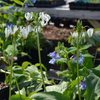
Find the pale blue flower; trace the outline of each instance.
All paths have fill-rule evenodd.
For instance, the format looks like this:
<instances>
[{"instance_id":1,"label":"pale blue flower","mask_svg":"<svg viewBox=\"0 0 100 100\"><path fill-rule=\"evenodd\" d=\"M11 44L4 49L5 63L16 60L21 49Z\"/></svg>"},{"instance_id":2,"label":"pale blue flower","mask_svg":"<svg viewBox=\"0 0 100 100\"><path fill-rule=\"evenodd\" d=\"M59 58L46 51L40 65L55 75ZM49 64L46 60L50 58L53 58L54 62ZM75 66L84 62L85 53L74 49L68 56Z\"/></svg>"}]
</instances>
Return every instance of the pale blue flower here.
<instances>
[{"instance_id":1,"label":"pale blue flower","mask_svg":"<svg viewBox=\"0 0 100 100\"><path fill-rule=\"evenodd\" d=\"M9 6L8 8L9 10L13 8L15 6L11 5L13 6Z\"/></svg>"},{"instance_id":2,"label":"pale blue flower","mask_svg":"<svg viewBox=\"0 0 100 100\"><path fill-rule=\"evenodd\" d=\"M86 85L84 81L82 83L82 89L81 87L82 90L86 89Z\"/></svg>"},{"instance_id":3,"label":"pale blue flower","mask_svg":"<svg viewBox=\"0 0 100 100\"><path fill-rule=\"evenodd\" d=\"M50 53L49 54L52 59L48 62L51 64L55 64L56 59L60 59L60 54L58 52L57 56L55 51Z\"/></svg>"},{"instance_id":4,"label":"pale blue flower","mask_svg":"<svg viewBox=\"0 0 100 100\"><path fill-rule=\"evenodd\" d=\"M84 77L83 81L80 81L79 83L79 87L82 89L80 90L85 90L86 88L85 79ZM76 88L78 88L78 85L76 85Z\"/></svg>"},{"instance_id":5,"label":"pale blue flower","mask_svg":"<svg viewBox=\"0 0 100 100\"><path fill-rule=\"evenodd\" d=\"M78 63L81 64L82 64L84 59L83 55L82 54L79 56ZM76 63L77 63L77 55L73 55L72 57L71 55L72 60Z\"/></svg>"},{"instance_id":6,"label":"pale blue flower","mask_svg":"<svg viewBox=\"0 0 100 100\"><path fill-rule=\"evenodd\" d=\"M60 54L58 53L59 54L55 56L55 59L60 59Z\"/></svg>"},{"instance_id":7,"label":"pale blue flower","mask_svg":"<svg viewBox=\"0 0 100 100\"><path fill-rule=\"evenodd\" d=\"M51 64L55 64L55 58L53 58L48 62Z\"/></svg>"},{"instance_id":8,"label":"pale blue flower","mask_svg":"<svg viewBox=\"0 0 100 100\"><path fill-rule=\"evenodd\" d=\"M49 53L49 54L51 58L55 58L56 54L55 50L54 52Z\"/></svg>"}]
</instances>

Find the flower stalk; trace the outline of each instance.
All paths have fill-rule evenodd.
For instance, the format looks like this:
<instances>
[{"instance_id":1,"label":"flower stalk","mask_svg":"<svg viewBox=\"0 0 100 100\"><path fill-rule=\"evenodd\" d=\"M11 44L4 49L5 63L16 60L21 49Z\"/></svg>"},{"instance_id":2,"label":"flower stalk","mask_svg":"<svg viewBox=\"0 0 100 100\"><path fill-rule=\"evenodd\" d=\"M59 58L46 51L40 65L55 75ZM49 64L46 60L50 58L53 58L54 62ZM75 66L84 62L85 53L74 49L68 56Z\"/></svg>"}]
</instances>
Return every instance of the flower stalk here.
<instances>
[{"instance_id":1,"label":"flower stalk","mask_svg":"<svg viewBox=\"0 0 100 100\"><path fill-rule=\"evenodd\" d=\"M79 20L77 23L78 38L77 43L77 72L78 84L78 88L79 100L81 100L80 90L79 85L79 61L78 63L79 55L79 38L82 28L82 24Z\"/></svg>"},{"instance_id":2,"label":"flower stalk","mask_svg":"<svg viewBox=\"0 0 100 100\"><path fill-rule=\"evenodd\" d=\"M79 53L78 55L79 51L79 34L78 34L77 47L77 72L78 84L78 88L79 100L81 100L80 92L79 83L79 67L78 60L79 56L78 58Z\"/></svg>"},{"instance_id":3,"label":"flower stalk","mask_svg":"<svg viewBox=\"0 0 100 100\"><path fill-rule=\"evenodd\" d=\"M44 92L46 92L46 89L44 81L43 72L41 62L41 55L40 50L39 37L38 26L38 22L37 25L37 41L38 51L38 55L39 59L40 67L42 78L44 88Z\"/></svg>"},{"instance_id":4,"label":"flower stalk","mask_svg":"<svg viewBox=\"0 0 100 100\"><path fill-rule=\"evenodd\" d=\"M19 94L21 98L20 91L20 90L15 76L12 69L13 65L13 62L15 50L15 45L16 39L15 41L15 37L14 35L14 40L12 46L13 44L13 50L11 63L10 68L10 81L9 94L9 100L11 100L11 87L12 75L13 73L16 83L19 93Z\"/></svg>"},{"instance_id":5,"label":"flower stalk","mask_svg":"<svg viewBox=\"0 0 100 100\"><path fill-rule=\"evenodd\" d=\"M13 45L13 50L11 63L10 70L11 71L10 74L10 81L9 94L9 100L11 100L11 85L12 77L12 73L13 61L15 49L15 39Z\"/></svg>"}]
</instances>

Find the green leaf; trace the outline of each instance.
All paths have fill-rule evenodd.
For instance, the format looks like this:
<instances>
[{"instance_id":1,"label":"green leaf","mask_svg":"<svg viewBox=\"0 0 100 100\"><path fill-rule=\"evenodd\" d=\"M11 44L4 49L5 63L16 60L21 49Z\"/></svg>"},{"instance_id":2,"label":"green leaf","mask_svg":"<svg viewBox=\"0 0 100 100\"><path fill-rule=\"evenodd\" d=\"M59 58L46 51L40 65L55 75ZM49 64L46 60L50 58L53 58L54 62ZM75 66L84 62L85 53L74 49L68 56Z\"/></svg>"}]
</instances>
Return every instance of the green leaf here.
<instances>
[{"instance_id":1,"label":"green leaf","mask_svg":"<svg viewBox=\"0 0 100 100\"><path fill-rule=\"evenodd\" d=\"M25 12L25 8L21 8L17 10L19 11L17 12L21 12L19 13Z\"/></svg>"},{"instance_id":2,"label":"green leaf","mask_svg":"<svg viewBox=\"0 0 100 100\"><path fill-rule=\"evenodd\" d=\"M4 5L4 6L9 4L3 1L0 1L0 4Z\"/></svg>"},{"instance_id":3,"label":"green leaf","mask_svg":"<svg viewBox=\"0 0 100 100\"><path fill-rule=\"evenodd\" d=\"M61 93L62 87L61 85L55 85L51 86L47 86L46 89L47 92L53 91Z\"/></svg>"},{"instance_id":4,"label":"green leaf","mask_svg":"<svg viewBox=\"0 0 100 100\"><path fill-rule=\"evenodd\" d=\"M100 77L100 65L96 67L91 69L93 73L99 77Z\"/></svg>"},{"instance_id":5,"label":"green leaf","mask_svg":"<svg viewBox=\"0 0 100 100\"><path fill-rule=\"evenodd\" d=\"M91 73L88 77L87 75L86 84L86 90L84 94L84 96L85 100L98 100L99 99L100 100L100 78L95 75L96 74Z\"/></svg>"},{"instance_id":6,"label":"green leaf","mask_svg":"<svg viewBox=\"0 0 100 100\"><path fill-rule=\"evenodd\" d=\"M31 0L28 0L28 3L31 5L29 6L33 6L34 5Z\"/></svg>"},{"instance_id":7,"label":"green leaf","mask_svg":"<svg viewBox=\"0 0 100 100\"><path fill-rule=\"evenodd\" d=\"M22 63L22 68L25 69L28 65L32 65L30 62L26 61Z\"/></svg>"},{"instance_id":8,"label":"green leaf","mask_svg":"<svg viewBox=\"0 0 100 100\"><path fill-rule=\"evenodd\" d=\"M92 45L96 46L94 45L96 45L94 39L92 37L91 40Z\"/></svg>"},{"instance_id":9,"label":"green leaf","mask_svg":"<svg viewBox=\"0 0 100 100\"><path fill-rule=\"evenodd\" d=\"M14 73L23 74L23 68L21 67L17 68L13 67L13 71Z\"/></svg>"},{"instance_id":10,"label":"green leaf","mask_svg":"<svg viewBox=\"0 0 100 100\"><path fill-rule=\"evenodd\" d=\"M68 43L70 43L72 39L72 35L70 35L68 39Z\"/></svg>"},{"instance_id":11,"label":"green leaf","mask_svg":"<svg viewBox=\"0 0 100 100\"><path fill-rule=\"evenodd\" d=\"M78 84L78 79L77 79L73 81L72 81L65 90L64 93L68 98L71 98L72 95L76 85ZM80 82L83 78L83 76L79 78L79 80Z\"/></svg>"},{"instance_id":12,"label":"green leaf","mask_svg":"<svg viewBox=\"0 0 100 100\"><path fill-rule=\"evenodd\" d=\"M39 73L38 68L36 66L32 65L33 66L29 66L24 70L30 73L35 72Z\"/></svg>"},{"instance_id":13,"label":"green leaf","mask_svg":"<svg viewBox=\"0 0 100 100\"><path fill-rule=\"evenodd\" d=\"M47 68L42 64L41 63L42 68L47 72ZM35 65L36 67L40 67L40 63L36 63Z\"/></svg>"},{"instance_id":14,"label":"green leaf","mask_svg":"<svg viewBox=\"0 0 100 100\"><path fill-rule=\"evenodd\" d=\"M8 9L8 6L4 6L0 8L0 10L3 10Z\"/></svg>"},{"instance_id":15,"label":"green leaf","mask_svg":"<svg viewBox=\"0 0 100 100\"><path fill-rule=\"evenodd\" d=\"M6 14L8 15L8 20L14 24L18 23L17 22L17 17L13 15L15 14L10 13Z\"/></svg>"},{"instance_id":16,"label":"green leaf","mask_svg":"<svg viewBox=\"0 0 100 100\"><path fill-rule=\"evenodd\" d=\"M67 58L59 58L61 59L56 59L56 63L59 64L63 63L67 63L68 59L67 61Z\"/></svg>"},{"instance_id":17,"label":"green leaf","mask_svg":"<svg viewBox=\"0 0 100 100\"><path fill-rule=\"evenodd\" d=\"M63 94L56 92L43 92L39 93L36 93L30 96L30 98L32 98L36 100L70 100L68 97Z\"/></svg>"},{"instance_id":18,"label":"green leaf","mask_svg":"<svg viewBox=\"0 0 100 100\"><path fill-rule=\"evenodd\" d=\"M3 44L3 41L0 36L0 44Z\"/></svg>"},{"instance_id":19,"label":"green leaf","mask_svg":"<svg viewBox=\"0 0 100 100\"><path fill-rule=\"evenodd\" d=\"M93 64L92 60L93 56L87 53L88 54L83 54L84 58L83 63L85 67L89 69L92 68Z\"/></svg>"},{"instance_id":20,"label":"green leaf","mask_svg":"<svg viewBox=\"0 0 100 100\"><path fill-rule=\"evenodd\" d=\"M80 48L80 50L88 49L88 48L92 46L92 44L87 44L89 45L85 45Z\"/></svg>"},{"instance_id":21,"label":"green leaf","mask_svg":"<svg viewBox=\"0 0 100 100\"><path fill-rule=\"evenodd\" d=\"M18 83L20 89L28 87L32 82L32 81L22 77L21 79L20 77L20 81ZM17 91L17 87L15 82L13 86L12 84L12 91ZM24 74L24 76L25 76L25 75Z\"/></svg>"},{"instance_id":22,"label":"green leaf","mask_svg":"<svg viewBox=\"0 0 100 100\"><path fill-rule=\"evenodd\" d=\"M3 49L6 49L8 45L12 45L12 39L7 39L7 42L6 40L3 46Z\"/></svg>"},{"instance_id":23,"label":"green leaf","mask_svg":"<svg viewBox=\"0 0 100 100\"><path fill-rule=\"evenodd\" d=\"M19 96L21 95L18 94L13 95L11 96L11 100L33 100L29 98L24 95Z\"/></svg>"},{"instance_id":24,"label":"green leaf","mask_svg":"<svg viewBox=\"0 0 100 100\"><path fill-rule=\"evenodd\" d=\"M7 54L11 54L12 56L13 50L13 46L12 45L8 45L6 49L4 50ZM16 46L15 45L15 50L14 55L17 56L18 52L18 50Z\"/></svg>"},{"instance_id":25,"label":"green leaf","mask_svg":"<svg viewBox=\"0 0 100 100\"><path fill-rule=\"evenodd\" d=\"M69 70L65 70L63 71L56 75L59 75L57 76L67 77L71 76L70 72L71 73Z\"/></svg>"},{"instance_id":26,"label":"green leaf","mask_svg":"<svg viewBox=\"0 0 100 100\"><path fill-rule=\"evenodd\" d=\"M34 79L34 80L41 79L40 73L36 72L31 72L30 75L30 77Z\"/></svg>"},{"instance_id":27,"label":"green leaf","mask_svg":"<svg viewBox=\"0 0 100 100\"><path fill-rule=\"evenodd\" d=\"M3 38L5 37L5 34L0 32L0 37Z\"/></svg>"},{"instance_id":28,"label":"green leaf","mask_svg":"<svg viewBox=\"0 0 100 100\"><path fill-rule=\"evenodd\" d=\"M69 60L68 63L69 70L72 71L73 78L76 78L77 74L77 64L71 60Z\"/></svg>"},{"instance_id":29,"label":"green leaf","mask_svg":"<svg viewBox=\"0 0 100 100\"><path fill-rule=\"evenodd\" d=\"M90 54L88 52L87 54L83 54L84 57L93 58L95 57Z\"/></svg>"},{"instance_id":30,"label":"green leaf","mask_svg":"<svg viewBox=\"0 0 100 100\"><path fill-rule=\"evenodd\" d=\"M76 47L71 47L69 48L68 49L68 53L70 53L78 50L77 49Z\"/></svg>"},{"instance_id":31,"label":"green leaf","mask_svg":"<svg viewBox=\"0 0 100 100\"><path fill-rule=\"evenodd\" d=\"M95 31L100 31L100 28L96 29L93 30Z\"/></svg>"},{"instance_id":32,"label":"green leaf","mask_svg":"<svg viewBox=\"0 0 100 100\"><path fill-rule=\"evenodd\" d=\"M68 85L69 83L70 82L66 79L68 78L63 78L59 83L58 85L47 86L46 89L47 92L53 91L61 93L63 93L63 92Z\"/></svg>"},{"instance_id":33,"label":"green leaf","mask_svg":"<svg viewBox=\"0 0 100 100\"><path fill-rule=\"evenodd\" d=\"M42 83L37 83L33 85L27 87L29 93L32 93L34 90L34 92L42 90L42 87L43 83L41 82Z\"/></svg>"},{"instance_id":34,"label":"green leaf","mask_svg":"<svg viewBox=\"0 0 100 100\"><path fill-rule=\"evenodd\" d=\"M80 76L84 76L88 74L88 71L86 67L81 68L83 69L79 69L79 74Z\"/></svg>"},{"instance_id":35,"label":"green leaf","mask_svg":"<svg viewBox=\"0 0 100 100\"><path fill-rule=\"evenodd\" d=\"M97 36L93 35L92 38L93 41L94 39L95 44L100 44L100 38Z\"/></svg>"},{"instance_id":36,"label":"green leaf","mask_svg":"<svg viewBox=\"0 0 100 100\"><path fill-rule=\"evenodd\" d=\"M13 1L18 4L22 6L23 6L24 3L19 0L10 0Z\"/></svg>"},{"instance_id":37,"label":"green leaf","mask_svg":"<svg viewBox=\"0 0 100 100\"><path fill-rule=\"evenodd\" d=\"M22 88L20 91L21 96L22 95L25 95L26 97L26 93L25 88ZM16 94L19 94L19 91L15 91Z\"/></svg>"}]
</instances>

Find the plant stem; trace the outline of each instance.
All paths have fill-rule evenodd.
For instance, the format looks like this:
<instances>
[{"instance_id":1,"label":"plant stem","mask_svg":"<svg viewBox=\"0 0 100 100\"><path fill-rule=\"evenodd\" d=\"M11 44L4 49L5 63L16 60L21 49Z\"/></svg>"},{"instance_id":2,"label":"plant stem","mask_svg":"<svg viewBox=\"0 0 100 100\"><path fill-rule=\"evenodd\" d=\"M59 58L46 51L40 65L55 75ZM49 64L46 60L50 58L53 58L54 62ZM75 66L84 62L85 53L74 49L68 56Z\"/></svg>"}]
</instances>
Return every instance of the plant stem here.
<instances>
[{"instance_id":1,"label":"plant stem","mask_svg":"<svg viewBox=\"0 0 100 100\"><path fill-rule=\"evenodd\" d=\"M60 70L61 71L65 70L64 69L64 63L61 63Z\"/></svg>"},{"instance_id":2,"label":"plant stem","mask_svg":"<svg viewBox=\"0 0 100 100\"><path fill-rule=\"evenodd\" d=\"M78 37L77 44L77 72L78 84L78 88L79 100L81 100L80 92L79 83L79 67L78 60L79 56L78 58L79 48L79 34L81 33L78 33Z\"/></svg>"},{"instance_id":3,"label":"plant stem","mask_svg":"<svg viewBox=\"0 0 100 100\"><path fill-rule=\"evenodd\" d=\"M94 59L92 69L94 66L97 55L98 49L98 44L96 50L96 51Z\"/></svg>"},{"instance_id":4,"label":"plant stem","mask_svg":"<svg viewBox=\"0 0 100 100\"><path fill-rule=\"evenodd\" d=\"M12 45L13 45L13 51L12 55L11 66L10 65L11 69L10 76L10 81L9 94L9 100L11 100L11 87L12 75L13 73L16 83L16 84L20 95L20 92L18 84L15 76L12 70L13 65L13 61L15 49L15 41L16 41L14 36L14 41ZM20 96L21 98L21 95Z\"/></svg>"},{"instance_id":5,"label":"plant stem","mask_svg":"<svg viewBox=\"0 0 100 100\"><path fill-rule=\"evenodd\" d=\"M38 55L39 59L40 67L42 78L44 89L45 93L46 91L46 89L44 81L43 72L41 62L41 56L40 49L39 38L38 25L37 26L37 41L38 51Z\"/></svg>"},{"instance_id":6,"label":"plant stem","mask_svg":"<svg viewBox=\"0 0 100 100\"><path fill-rule=\"evenodd\" d=\"M21 99L20 91L17 80L14 74L14 72L12 72L14 76L16 83L18 90L20 97Z\"/></svg>"},{"instance_id":7,"label":"plant stem","mask_svg":"<svg viewBox=\"0 0 100 100\"><path fill-rule=\"evenodd\" d=\"M11 69L10 72L11 70L10 75L10 81L9 94L9 100L11 100L11 85L12 77L12 73L13 61L15 49L15 43L14 41L13 47L13 51L12 55L11 66L10 65Z\"/></svg>"},{"instance_id":8,"label":"plant stem","mask_svg":"<svg viewBox=\"0 0 100 100\"><path fill-rule=\"evenodd\" d=\"M7 77L6 70L6 66L5 68L5 84L7 84L7 80L6 77Z\"/></svg>"}]
</instances>

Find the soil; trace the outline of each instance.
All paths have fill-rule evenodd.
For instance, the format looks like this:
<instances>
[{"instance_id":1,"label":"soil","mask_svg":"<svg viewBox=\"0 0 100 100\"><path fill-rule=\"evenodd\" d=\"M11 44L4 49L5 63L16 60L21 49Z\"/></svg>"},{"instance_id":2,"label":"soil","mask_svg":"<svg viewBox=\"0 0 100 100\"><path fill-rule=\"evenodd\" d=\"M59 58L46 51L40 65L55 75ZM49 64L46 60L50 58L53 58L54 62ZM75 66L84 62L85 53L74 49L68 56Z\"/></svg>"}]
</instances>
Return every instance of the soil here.
<instances>
[{"instance_id":1,"label":"soil","mask_svg":"<svg viewBox=\"0 0 100 100\"><path fill-rule=\"evenodd\" d=\"M71 33L73 29L72 28L58 27L57 27L53 25L48 25L44 27L43 30L42 34L45 36L43 37L45 37L54 44L53 45L53 46L51 51L54 51L56 46L57 46L58 42L61 41L59 42L64 42L64 45L68 47L71 45L67 43L69 42L66 42L66 41L70 35L70 31Z\"/></svg>"}]
</instances>

